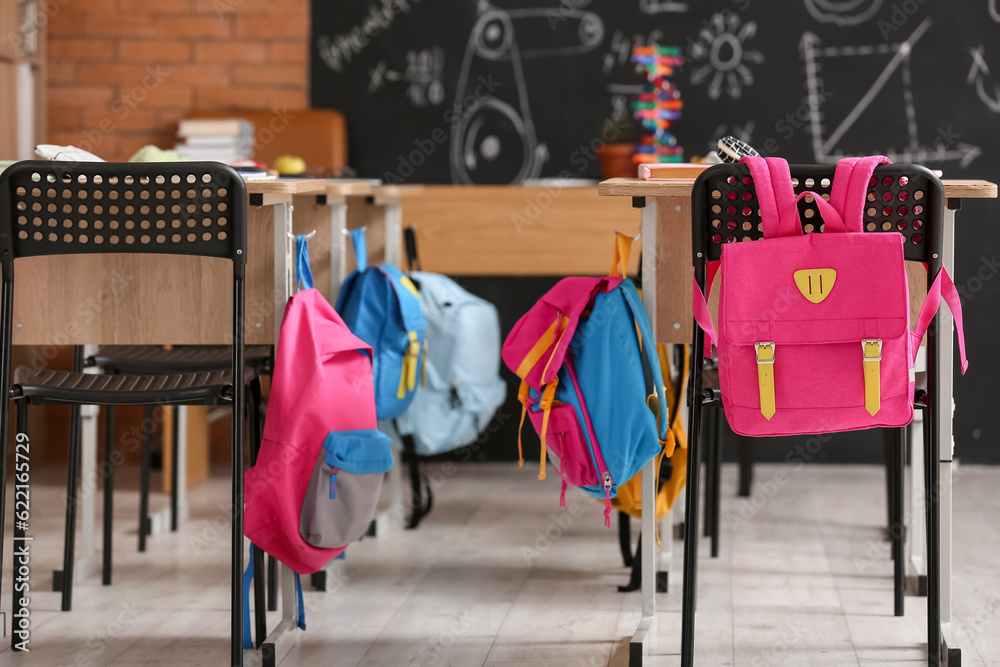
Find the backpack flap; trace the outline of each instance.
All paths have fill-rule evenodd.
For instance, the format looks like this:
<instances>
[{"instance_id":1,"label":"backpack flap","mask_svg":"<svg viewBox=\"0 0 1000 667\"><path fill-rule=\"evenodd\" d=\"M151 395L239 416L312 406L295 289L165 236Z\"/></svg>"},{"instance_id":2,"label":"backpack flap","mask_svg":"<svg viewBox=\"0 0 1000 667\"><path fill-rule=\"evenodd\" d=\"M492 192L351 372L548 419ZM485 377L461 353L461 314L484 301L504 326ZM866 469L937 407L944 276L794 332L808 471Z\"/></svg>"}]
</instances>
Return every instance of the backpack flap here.
<instances>
[{"instance_id":1,"label":"backpack flap","mask_svg":"<svg viewBox=\"0 0 1000 667\"><path fill-rule=\"evenodd\" d=\"M374 515L381 488L383 476L393 465L390 437L376 429L360 429L345 431L332 431L327 435L317 461L303 502L299 530L302 538L313 546L331 548L346 546L356 541L366 532Z\"/></svg>"}]
</instances>

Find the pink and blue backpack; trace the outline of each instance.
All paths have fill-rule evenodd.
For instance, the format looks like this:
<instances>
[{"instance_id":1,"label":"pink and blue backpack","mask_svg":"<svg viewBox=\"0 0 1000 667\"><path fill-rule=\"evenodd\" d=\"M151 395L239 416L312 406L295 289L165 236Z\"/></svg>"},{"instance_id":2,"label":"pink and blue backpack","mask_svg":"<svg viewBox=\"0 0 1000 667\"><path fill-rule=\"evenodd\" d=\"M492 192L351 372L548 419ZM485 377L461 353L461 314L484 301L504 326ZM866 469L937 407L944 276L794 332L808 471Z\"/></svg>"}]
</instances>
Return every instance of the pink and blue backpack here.
<instances>
[{"instance_id":1,"label":"pink and blue backpack","mask_svg":"<svg viewBox=\"0 0 1000 667\"><path fill-rule=\"evenodd\" d=\"M647 316L632 280L619 277L572 277L561 280L518 320L503 346L502 359L522 381L517 398L522 403L521 428L527 414L542 442L539 479L545 479L547 457L562 480L561 506L565 507L565 493L570 484L605 502L605 524L610 526L611 502L620 484L628 481L662 450L669 420L657 418L667 413L658 355ZM618 236L618 246L623 267L627 266L629 238Z\"/></svg>"}]
</instances>

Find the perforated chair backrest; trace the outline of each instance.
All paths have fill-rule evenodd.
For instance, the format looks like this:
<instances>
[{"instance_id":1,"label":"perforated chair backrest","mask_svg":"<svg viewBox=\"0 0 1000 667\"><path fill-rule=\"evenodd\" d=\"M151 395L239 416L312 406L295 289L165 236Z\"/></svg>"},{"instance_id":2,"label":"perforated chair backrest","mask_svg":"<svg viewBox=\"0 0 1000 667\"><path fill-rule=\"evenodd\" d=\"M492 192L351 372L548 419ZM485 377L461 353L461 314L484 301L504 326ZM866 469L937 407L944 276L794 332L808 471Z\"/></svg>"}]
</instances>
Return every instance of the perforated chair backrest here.
<instances>
[{"instance_id":1,"label":"perforated chair backrest","mask_svg":"<svg viewBox=\"0 0 1000 667\"><path fill-rule=\"evenodd\" d=\"M924 262L933 267L940 263L944 198L942 185L936 175L923 166L908 164L892 164L877 166L869 185L863 223L865 232L882 233L902 233L906 239L904 255L907 260ZM720 259L723 244L760 240L763 234L758 202L748 167L742 164L720 164L707 169L696 181L692 196L692 241L694 267L704 266L706 262ZM828 199L836 165L791 165L790 169L795 193L813 191ZM804 233L822 232L823 224L816 206L809 196L798 202Z\"/></svg>"},{"instance_id":2,"label":"perforated chair backrest","mask_svg":"<svg viewBox=\"0 0 1000 667\"><path fill-rule=\"evenodd\" d=\"M246 256L246 189L242 178L231 168L216 162L171 163L89 163L26 161L9 166L0 176L0 238L5 275L10 275L10 264L16 257L88 253L155 253L219 257L233 260L237 275L243 276Z\"/></svg>"}]
</instances>

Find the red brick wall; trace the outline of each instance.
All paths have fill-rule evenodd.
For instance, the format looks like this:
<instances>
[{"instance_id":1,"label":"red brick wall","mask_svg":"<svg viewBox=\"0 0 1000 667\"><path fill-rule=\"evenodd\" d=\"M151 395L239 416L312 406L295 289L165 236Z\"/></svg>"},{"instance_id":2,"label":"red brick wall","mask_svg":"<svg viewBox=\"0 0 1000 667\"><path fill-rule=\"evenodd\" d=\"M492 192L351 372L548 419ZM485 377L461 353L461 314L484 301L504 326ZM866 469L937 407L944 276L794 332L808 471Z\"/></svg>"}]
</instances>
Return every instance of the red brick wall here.
<instances>
[{"instance_id":1,"label":"red brick wall","mask_svg":"<svg viewBox=\"0 0 1000 667\"><path fill-rule=\"evenodd\" d=\"M234 107L303 109L308 107L308 62L309 0L52 0L48 5L48 143L79 145L109 160L125 160L146 143L165 148L173 147L177 120L193 109L213 109Z\"/></svg>"}]
</instances>

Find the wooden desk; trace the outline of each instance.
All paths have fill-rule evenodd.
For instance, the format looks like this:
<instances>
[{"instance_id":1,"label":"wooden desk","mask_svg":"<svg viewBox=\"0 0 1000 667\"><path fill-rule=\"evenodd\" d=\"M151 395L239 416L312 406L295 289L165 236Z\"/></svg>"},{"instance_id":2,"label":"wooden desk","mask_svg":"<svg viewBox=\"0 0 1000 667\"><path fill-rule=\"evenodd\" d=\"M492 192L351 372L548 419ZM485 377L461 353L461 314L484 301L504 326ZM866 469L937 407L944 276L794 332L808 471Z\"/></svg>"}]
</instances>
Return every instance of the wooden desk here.
<instances>
[{"instance_id":1,"label":"wooden desk","mask_svg":"<svg viewBox=\"0 0 1000 667\"><path fill-rule=\"evenodd\" d=\"M649 268L654 278L654 309L650 316L658 342L689 343L693 340L691 301L691 218L690 197L694 179L656 181L616 178L602 182L598 187L599 195L610 197L631 197L633 205L641 207L645 252L650 231L654 239L652 246L656 262L644 265L644 273ZM961 653L951 626L952 498L954 441L953 434L954 319L946 307L938 313L940 332L937 345L937 356L941 379L941 396L936 398L938 434L940 444L941 590L942 636L945 656ZM964 198L997 198L997 185L983 180L944 180L945 208L942 259L943 267L954 275L955 214ZM643 618L632 641L638 651L646 650L655 625L655 596L651 593L655 574L654 566L644 567L657 559L651 542L643 545ZM910 562L914 578L926 573L923 524L924 509L921 494L911 493L909 525ZM911 429L912 489L923 489L922 440L919 429ZM926 291L926 275L920 268L908 274L910 279L911 309L919 309ZM643 502L651 506L654 501L652 484L643 485ZM643 530L650 534L653 528L644 521Z\"/></svg>"}]
</instances>

